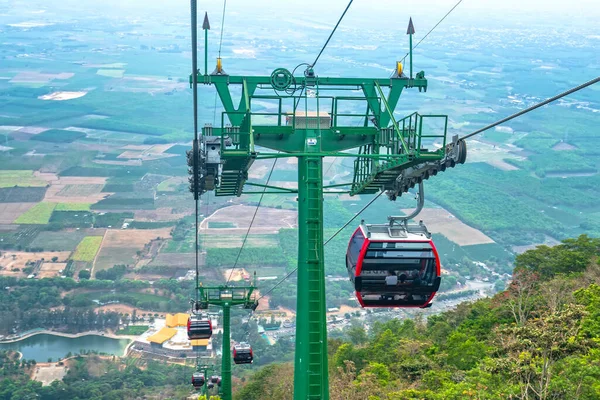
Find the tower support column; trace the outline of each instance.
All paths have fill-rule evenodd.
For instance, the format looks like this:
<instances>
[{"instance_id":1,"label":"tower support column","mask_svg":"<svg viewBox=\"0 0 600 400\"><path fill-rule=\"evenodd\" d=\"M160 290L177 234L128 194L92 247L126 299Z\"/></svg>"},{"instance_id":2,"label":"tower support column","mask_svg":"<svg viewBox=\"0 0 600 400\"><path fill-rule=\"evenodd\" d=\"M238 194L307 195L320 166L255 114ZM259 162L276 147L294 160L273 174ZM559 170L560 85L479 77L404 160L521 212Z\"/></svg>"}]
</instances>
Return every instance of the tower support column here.
<instances>
[{"instance_id":1,"label":"tower support column","mask_svg":"<svg viewBox=\"0 0 600 400\"><path fill-rule=\"evenodd\" d=\"M300 156L298 160L298 221L299 229L297 303L294 396L294 400L329 400L328 382L327 336L323 239L323 185L322 170L323 156Z\"/></svg>"}]
</instances>

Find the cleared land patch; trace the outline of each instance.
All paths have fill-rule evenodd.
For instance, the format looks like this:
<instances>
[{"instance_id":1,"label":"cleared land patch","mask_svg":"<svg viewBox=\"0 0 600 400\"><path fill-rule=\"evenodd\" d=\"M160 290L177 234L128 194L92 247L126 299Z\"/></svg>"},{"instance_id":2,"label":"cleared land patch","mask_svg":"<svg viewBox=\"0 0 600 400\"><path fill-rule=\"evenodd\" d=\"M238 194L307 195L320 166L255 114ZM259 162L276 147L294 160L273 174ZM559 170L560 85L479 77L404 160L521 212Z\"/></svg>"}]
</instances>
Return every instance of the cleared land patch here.
<instances>
[{"instance_id":1,"label":"cleared land patch","mask_svg":"<svg viewBox=\"0 0 600 400\"><path fill-rule=\"evenodd\" d=\"M114 78L122 78L125 72L125 70L121 69L100 69L97 71L97 75Z\"/></svg>"},{"instance_id":2,"label":"cleared land patch","mask_svg":"<svg viewBox=\"0 0 600 400\"><path fill-rule=\"evenodd\" d=\"M37 204L18 217L13 223L20 224L47 224L56 206L56 203L44 202Z\"/></svg>"},{"instance_id":3,"label":"cleared land patch","mask_svg":"<svg viewBox=\"0 0 600 400\"><path fill-rule=\"evenodd\" d=\"M423 219L431 233L439 233L443 235L453 242L461 246L495 243L493 240L480 231L465 224L453 215L444 209L424 208L419 215L419 219ZM406 214L410 213L413 209L403 209L402 211Z\"/></svg>"},{"instance_id":4,"label":"cleared land patch","mask_svg":"<svg viewBox=\"0 0 600 400\"><path fill-rule=\"evenodd\" d=\"M207 218L202 221L200 225L200 231L209 235L214 234L245 234L249 226L255 211L255 206L236 205L220 209ZM297 213L294 211L280 209L261 207L258 211L250 232L252 234L276 234L282 228L292 228L297 227ZM209 222L235 223L237 228L219 228L215 229L209 227Z\"/></svg>"},{"instance_id":5,"label":"cleared land patch","mask_svg":"<svg viewBox=\"0 0 600 400\"><path fill-rule=\"evenodd\" d=\"M83 239L79 244L76 249L74 255L73 253L72 259L76 261L81 261L92 262L99 250L102 243L103 237L101 236L88 236Z\"/></svg>"},{"instance_id":6,"label":"cleared land patch","mask_svg":"<svg viewBox=\"0 0 600 400\"><path fill-rule=\"evenodd\" d=\"M48 100L61 101L70 100L80 98L86 95L88 93L85 91L57 91L59 92L54 92L50 94L39 96L38 99L44 100Z\"/></svg>"},{"instance_id":7,"label":"cleared land patch","mask_svg":"<svg viewBox=\"0 0 600 400\"><path fill-rule=\"evenodd\" d=\"M36 172L35 176L51 185L45 193L44 201L60 203L80 203L93 204L109 196L111 193L105 192L101 192L108 178L104 177L56 176L56 174L48 173L42 173Z\"/></svg>"},{"instance_id":8,"label":"cleared land patch","mask_svg":"<svg viewBox=\"0 0 600 400\"><path fill-rule=\"evenodd\" d=\"M135 211L135 221L145 222L168 221L174 221L182 218L187 214L174 214L172 208L168 207L158 208L155 210L143 210Z\"/></svg>"},{"instance_id":9,"label":"cleared land patch","mask_svg":"<svg viewBox=\"0 0 600 400\"><path fill-rule=\"evenodd\" d=\"M71 254L71 251L50 252L52 251L38 252L5 251L3 251L0 257L0 265L4 267L4 270L0 271L0 274L5 275L10 275L12 269L16 268L21 269L26 267L28 263L35 263L42 260L51 260L55 257L57 258L56 262L65 262Z\"/></svg>"},{"instance_id":10,"label":"cleared land patch","mask_svg":"<svg viewBox=\"0 0 600 400\"><path fill-rule=\"evenodd\" d=\"M202 248L238 248L243 244L244 235L224 235L212 234L210 235L204 235L200 236ZM246 246L251 247L277 247L279 243L277 235L249 235L246 241Z\"/></svg>"},{"instance_id":11,"label":"cleared land patch","mask_svg":"<svg viewBox=\"0 0 600 400\"><path fill-rule=\"evenodd\" d=\"M10 224L23 214L33 207L37 203L0 203L0 224Z\"/></svg>"},{"instance_id":12,"label":"cleared land patch","mask_svg":"<svg viewBox=\"0 0 600 400\"><path fill-rule=\"evenodd\" d=\"M38 278L50 278L60 276L61 272L65 270L67 263L63 263L43 262L40 267L40 269L37 275Z\"/></svg>"},{"instance_id":13,"label":"cleared land patch","mask_svg":"<svg viewBox=\"0 0 600 400\"><path fill-rule=\"evenodd\" d=\"M26 170L6 170L4 171L0 171L0 188L5 188L17 186L24 187L42 187L46 186L46 182L40 179L34 175L34 171Z\"/></svg>"},{"instance_id":14,"label":"cleared land patch","mask_svg":"<svg viewBox=\"0 0 600 400\"><path fill-rule=\"evenodd\" d=\"M469 158L468 162L483 162L498 168L505 170L514 170L519 169L514 166L506 162L506 160L524 161L526 158L515 154L514 152L521 150L521 149L513 145L505 145L476 140L472 140L469 145Z\"/></svg>"},{"instance_id":15,"label":"cleared land patch","mask_svg":"<svg viewBox=\"0 0 600 400\"><path fill-rule=\"evenodd\" d=\"M568 143L561 141L552 147L552 150L559 151L570 151L575 150L578 148L577 147Z\"/></svg>"},{"instance_id":16,"label":"cleared land patch","mask_svg":"<svg viewBox=\"0 0 600 400\"><path fill-rule=\"evenodd\" d=\"M172 177L160 183L157 187L157 191L162 192L173 192L177 190L179 186L183 184L187 184L188 182L187 178L179 177Z\"/></svg>"},{"instance_id":17,"label":"cleared land patch","mask_svg":"<svg viewBox=\"0 0 600 400\"><path fill-rule=\"evenodd\" d=\"M149 243L158 238L167 239L171 237L171 228L163 228L159 229L126 229L122 230L110 229L106 232L102 246L94 265L94 271L96 272L100 270L107 269L119 264L130 265L135 264L138 258L138 252L142 252Z\"/></svg>"},{"instance_id":18,"label":"cleared land patch","mask_svg":"<svg viewBox=\"0 0 600 400\"><path fill-rule=\"evenodd\" d=\"M61 381L66 375L69 369L65 366L54 365L52 364L50 365L38 366L34 375L32 379L42 383L42 386L49 386L52 382L57 381Z\"/></svg>"}]
</instances>

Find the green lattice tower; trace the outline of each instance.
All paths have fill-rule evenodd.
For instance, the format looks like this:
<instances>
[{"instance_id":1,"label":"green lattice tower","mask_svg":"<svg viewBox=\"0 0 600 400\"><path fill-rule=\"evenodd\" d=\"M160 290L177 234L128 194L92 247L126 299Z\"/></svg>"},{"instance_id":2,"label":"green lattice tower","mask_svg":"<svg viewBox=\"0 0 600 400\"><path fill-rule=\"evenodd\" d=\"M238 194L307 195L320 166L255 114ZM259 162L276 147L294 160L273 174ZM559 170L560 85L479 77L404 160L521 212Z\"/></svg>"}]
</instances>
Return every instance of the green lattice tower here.
<instances>
[{"instance_id":1,"label":"green lattice tower","mask_svg":"<svg viewBox=\"0 0 600 400\"><path fill-rule=\"evenodd\" d=\"M294 77L286 69L278 68L269 76L229 76L219 67L211 74L197 74L198 83L215 86L224 109L220 127L205 126L202 130L202 136L220 141L221 171L215 191L217 196L239 196L243 193L264 193L250 189L257 186L267 193L297 193L299 235L294 400L316 399L325 400L329 398L328 385L327 339L323 239L323 195L329 193L365 194L386 190L392 199L415 185L458 161L457 142L446 144L447 116L411 114L399 120L394 118L394 111L403 90L410 88L427 91L427 81L422 70L409 78L399 66L390 78L362 78L320 77L309 67L303 76ZM247 182L249 169L255 160L296 157L298 161L298 190ZM354 157L354 175L350 183L323 186L322 169L324 157ZM277 102L277 112L252 112L252 100L265 100ZM343 112L345 102L361 102L366 110L363 114ZM316 115L309 116L308 89L315 91ZM232 86L241 86L241 97L236 108L230 90ZM345 122L349 116L362 121L358 126ZM320 108L324 103L328 109L326 119ZM426 148L434 140L439 145L436 149ZM294 105L288 111L284 107L284 101ZM437 130L432 130L429 122L437 122ZM226 379L227 368L222 371L224 384ZM347 96L349 90L361 93ZM271 123L260 122L271 117ZM303 107L305 114L297 113Z\"/></svg>"},{"instance_id":2,"label":"green lattice tower","mask_svg":"<svg viewBox=\"0 0 600 400\"><path fill-rule=\"evenodd\" d=\"M222 317L223 333L221 371L221 396L222 400L232 400L231 365L231 346L230 317L231 307L241 306L246 309L252 309L255 304L255 300L253 294L256 286L238 286L234 287L225 285L223 286L205 287L201 285L198 289L198 303L202 308L206 308L210 305L221 308L223 313Z\"/></svg>"}]
</instances>

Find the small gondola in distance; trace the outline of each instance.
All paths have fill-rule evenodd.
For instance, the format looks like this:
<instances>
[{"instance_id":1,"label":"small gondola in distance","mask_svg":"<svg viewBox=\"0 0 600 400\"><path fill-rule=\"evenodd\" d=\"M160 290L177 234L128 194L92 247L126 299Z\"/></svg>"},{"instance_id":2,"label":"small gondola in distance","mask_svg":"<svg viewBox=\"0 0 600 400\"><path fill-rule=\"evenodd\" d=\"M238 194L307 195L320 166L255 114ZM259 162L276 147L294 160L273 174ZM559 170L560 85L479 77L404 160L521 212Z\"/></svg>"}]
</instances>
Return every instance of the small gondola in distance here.
<instances>
[{"instance_id":1,"label":"small gondola in distance","mask_svg":"<svg viewBox=\"0 0 600 400\"><path fill-rule=\"evenodd\" d=\"M239 365L240 364L249 364L253 363L253 351L251 346L247 343L241 343L234 345L233 351L233 355L234 363Z\"/></svg>"},{"instance_id":2,"label":"small gondola in distance","mask_svg":"<svg viewBox=\"0 0 600 400\"><path fill-rule=\"evenodd\" d=\"M194 372L192 375L192 383L193 387L197 390L200 390L205 383L205 377L203 373L199 372Z\"/></svg>"},{"instance_id":3,"label":"small gondola in distance","mask_svg":"<svg viewBox=\"0 0 600 400\"><path fill-rule=\"evenodd\" d=\"M350 239L346 256L346 264L350 279L354 286L357 299L362 307L415 308L424 308L429 307L440 285L441 279L441 268L439 256L430 234L422 223L417 224L383 225L360 225Z\"/></svg>"}]
</instances>

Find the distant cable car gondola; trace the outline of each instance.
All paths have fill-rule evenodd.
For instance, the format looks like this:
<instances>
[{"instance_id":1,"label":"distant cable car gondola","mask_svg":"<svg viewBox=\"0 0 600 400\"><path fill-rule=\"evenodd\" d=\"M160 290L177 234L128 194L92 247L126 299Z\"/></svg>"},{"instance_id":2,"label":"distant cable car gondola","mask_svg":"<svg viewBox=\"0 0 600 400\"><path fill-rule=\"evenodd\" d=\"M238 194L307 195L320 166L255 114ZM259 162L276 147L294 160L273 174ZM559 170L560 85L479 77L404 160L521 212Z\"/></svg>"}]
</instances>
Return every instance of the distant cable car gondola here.
<instances>
[{"instance_id":1,"label":"distant cable car gondola","mask_svg":"<svg viewBox=\"0 0 600 400\"><path fill-rule=\"evenodd\" d=\"M422 223L416 224L359 225L349 242L346 259L347 269L355 288L357 298L362 307L429 307L440 285L440 260L430 234Z\"/></svg>"},{"instance_id":2,"label":"distant cable car gondola","mask_svg":"<svg viewBox=\"0 0 600 400\"><path fill-rule=\"evenodd\" d=\"M214 375L210 377L210 382L214 384L216 384L220 381L220 377L215 375Z\"/></svg>"},{"instance_id":3,"label":"distant cable car gondola","mask_svg":"<svg viewBox=\"0 0 600 400\"><path fill-rule=\"evenodd\" d=\"M212 323L210 318L199 316L201 315L191 315L188 320L187 328L188 336L189 340L204 339L209 339L212 335Z\"/></svg>"},{"instance_id":4,"label":"distant cable car gondola","mask_svg":"<svg viewBox=\"0 0 600 400\"><path fill-rule=\"evenodd\" d=\"M213 389L214 387L214 383L210 382L207 384L207 388L209 389Z\"/></svg>"},{"instance_id":5,"label":"distant cable car gondola","mask_svg":"<svg viewBox=\"0 0 600 400\"><path fill-rule=\"evenodd\" d=\"M250 345L246 343L241 343L234 346L233 353L234 364L251 364L253 361L253 353L252 349Z\"/></svg>"},{"instance_id":6,"label":"distant cable car gondola","mask_svg":"<svg viewBox=\"0 0 600 400\"><path fill-rule=\"evenodd\" d=\"M192 376L192 384L196 390L199 390L205 383L205 377L203 373L198 372L194 372Z\"/></svg>"}]
</instances>

